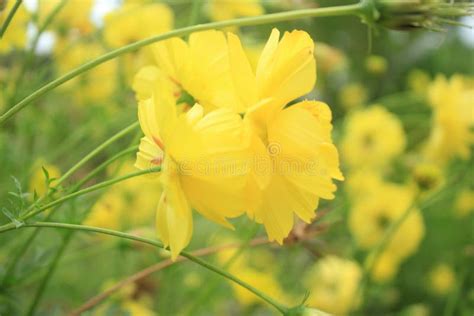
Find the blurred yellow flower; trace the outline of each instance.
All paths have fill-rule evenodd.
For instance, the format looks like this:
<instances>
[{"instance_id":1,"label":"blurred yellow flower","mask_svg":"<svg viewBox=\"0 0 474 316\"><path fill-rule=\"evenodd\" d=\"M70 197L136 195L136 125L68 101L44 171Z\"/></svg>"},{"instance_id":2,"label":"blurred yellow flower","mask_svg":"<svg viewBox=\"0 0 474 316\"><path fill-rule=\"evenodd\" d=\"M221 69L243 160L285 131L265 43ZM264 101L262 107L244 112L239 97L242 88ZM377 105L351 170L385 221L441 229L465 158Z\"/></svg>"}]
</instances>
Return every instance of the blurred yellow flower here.
<instances>
[{"instance_id":1,"label":"blurred yellow flower","mask_svg":"<svg viewBox=\"0 0 474 316\"><path fill-rule=\"evenodd\" d=\"M14 17L11 21L6 31L0 41L0 53L4 53L8 52L13 49L25 49L27 42L27 26L30 19L30 13L26 10L24 6L20 5L16 12ZM6 6L0 13L0 25L2 25L13 7L14 1L7 1Z\"/></svg>"},{"instance_id":2,"label":"blurred yellow flower","mask_svg":"<svg viewBox=\"0 0 474 316\"><path fill-rule=\"evenodd\" d=\"M259 0L209 0L208 3L208 9L211 20L217 21L228 20L240 17L252 16L256 16L264 14L264 9Z\"/></svg>"},{"instance_id":3,"label":"blurred yellow flower","mask_svg":"<svg viewBox=\"0 0 474 316\"><path fill-rule=\"evenodd\" d=\"M413 179L420 193L424 195L429 194L436 191L444 185L445 179L443 171L437 164L426 162L419 162L413 169Z\"/></svg>"},{"instance_id":4,"label":"blurred yellow flower","mask_svg":"<svg viewBox=\"0 0 474 316\"><path fill-rule=\"evenodd\" d=\"M371 277L375 282L382 283L392 280L397 273L402 260L398 255L394 253L389 250L386 250L381 253L373 264L373 267L371 271ZM369 262L376 259L370 257L369 256L368 261Z\"/></svg>"},{"instance_id":5,"label":"blurred yellow flower","mask_svg":"<svg viewBox=\"0 0 474 316\"><path fill-rule=\"evenodd\" d=\"M238 248L224 250L218 253L218 259L221 264L232 262L229 268L229 272L236 276L240 279L282 303L287 303L289 299L278 282L272 264L275 259L269 251L250 249L241 254ZM230 283L239 303L246 306L265 303L259 297L242 287L232 282ZM252 264L252 259L258 261L256 264Z\"/></svg>"},{"instance_id":6,"label":"blurred yellow flower","mask_svg":"<svg viewBox=\"0 0 474 316\"><path fill-rule=\"evenodd\" d=\"M474 213L474 190L470 189L464 189L459 192L455 201L455 214L459 217L464 217L472 213Z\"/></svg>"},{"instance_id":7,"label":"blurred yellow flower","mask_svg":"<svg viewBox=\"0 0 474 316\"><path fill-rule=\"evenodd\" d=\"M331 73L343 69L347 64L347 58L343 52L334 47L322 42L316 42L315 56L319 66L319 70L325 73Z\"/></svg>"},{"instance_id":8,"label":"blurred yellow flower","mask_svg":"<svg viewBox=\"0 0 474 316\"><path fill-rule=\"evenodd\" d=\"M388 66L388 62L387 61L384 57L376 55L371 55L367 57L365 62L365 66L368 72L375 75L380 75L384 74L387 70Z\"/></svg>"},{"instance_id":9,"label":"blurred yellow flower","mask_svg":"<svg viewBox=\"0 0 474 316\"><path fill-rule=\"evenodd\" d=\"M374 168L382 168L390 164L393 159L404 151L406 141L404 131L400 120L394 115L381 106L376 105L365 109L359 110L350 114L345 123L345 133L341 145L342 158L346 165L352 168L363 168L367 167Z\"/></svg>"},{"instance_id":10,"label":"blurred yellow flower","mask_svg":"<svg viewBox=\"0 0 474 316\"><path fill-rule=\"evenodd\" d=\"M156 206L156 199L153 197L161 193L161 185L146 176L141 176L132 178L124 182L115 185L102 195L99 200L95 203L87 217L84 221L86 225L111 229L120 230L129 230L141 225L149 225L153 219ZM125 175L134 172L133 163L127 161L120 169L117 175ZM118 166L112 165L110 169L109 174Z\"/></svg>"},{"instance_id":11,"label":"blurred yellow flower","mask_svg":"<svg viewBox=\"0 0 474 316\"><path fill-rule=\"evenodd\" d=\"M364 86L359 83L351 83L342 87L338 97L341 105L347 110L352 110L361 106L365 104L368 98L367 90Z\"/></svg>"},{"instance_id":12,"label":"blurred yellow flower","mask_svg":"<svg viewBox=\"0 0 474 316\"><path fill-rule=\"evenodd\" d=\"M408 87L414 92L418 94L423 95L425 94L430 83L430 78L429 74L424 71L419 69L417 69L410 71L408 75L407 82Z\"/></svg>"},{"instance_id":13,"label":"blurred yellow flower","mask_svg":"<svg viewBox=\"0 0 474 316\"><path fill-rule=\"evenodd\" d=\"M60 178L61 172L57 166L47 163L40 159L34 165L34 171L30 179L29 184L29 192L36 192L37 196L42 196L47 193L48 187L46 181L47 181L45 175L43 168L47 170L49 177L50 181L54 179ZM53 180L49 186L54 186L54 182Z\"/></svg>"},{"instance_id":14,"label":"blurred yellow flower","mask_svg":"<svg viewBox=\"0 0 474 316\"><path fill-rule=\"evenodd\" d=\"M115 61L109 61L97 67L66 83L63 88L73 93L75 99L80 105L93 103L98 104L110 104L110 99L115 90L118 81L117 72L117 65ZM77 42L66 48L62 51L57 51L56 55L59 72L63 74L82 64L102 55L104 51L100 45L94 42Z\"/></svg>"},{"instance_id":15,"label":"blurred yellow flower","mask_svg":"<svg viewBox=\"0 0 474 316\"><path fill-rule=\"evenodd\" d=\"M237 114L225 109L216 110L205 115L202 106L197 103L187 112L177 115L173 84L166 75L160 73L150 99L139 101L138 112L140 125L145 135L142 139L137 156L136 167L140 169L147 169L153 166L161 165L161 175L160 180L163 190L156 214L157 234L166 246L170 247L173 260L190 241L193 227L192 216L193 208L209 219L227 227L232 227L225 217L236 217L245 211L243 195L248 171L248 162L250 157L248 136L244 129L241 117Z\"/></svg>"},{"instance_id":16,"label":"blurred yellow flower","mask_svg":"<svg viewBox=\"0 0 474 316\"><path fill-rule=\"evenodd\" d=\"M433 292L434 294L439 295L445 295L451 291L455 285L456 281L456 277L455 273L452 268L452 267L446 264L439 264L432 268L428 275L429 281L429 290Z\"/></svg>"},{"instance_id":17,"label":"blurred yellow flower","mask_svg":"<svg viewBox=\"0 0 474 316\"><path fill-rule=\"evenodd\" d=\"M333 256L328 256L319 260L312 269L309 276L305 280L305 286L310 290L310 295L307 301L308 306L320 309L326 312L337 315L346 315L356 306L359 300L357 296L359 284L362 276L362 270L358 264L354 261Z\"/></svg>"},{"instance_id":18,"label":"blurred yellow flower","mask_svg":"<svg viewBox=\"0 0 474 316\"><path fill-rule=\"evenodd\" d=\"M63 6L52 22L52 28L56 29L61 37L68 36L77 36L75 35L83 36L92 32L94 28L91 18L92 9L94 4L94 0L68 0ZM51 0L43 1L39 0L38 14L40 21L44 22L48 15L60 4L61 0Z\"/></svg>"},{"instance_id":19,"label":"blurred yellow flower","mask_svg":"<svg viewBox=\"0 0 474 316\"><path fill-rule=\"evenodd\" d=\"M370 249L378 244L386 233L388 228L404 214L412 205L414 197L414 192L410 187L388 183L383 183L372 190L368 196L354 202L350 212L348 222L350 231L356 240L359 247L363 249ZM416 251L424 235L424 226L423 219L419 210L413 209L398 228L386 246L388 252L401 258L405 258Z\"/></svg>"},{"instance_id":20,"label":"blurred yellow flower","mask_svg":"<svg viewBox=\"0 0 474 316\"><path fill-rule=\"evenodd\" d=\"M474 102L474 82L459 75L454 75L449 80L440 74L428 88L428 95L430 104L433 109L433 124L430 136L426 145L425 153L429 159L440 163L444 163L451 159L456 157L464 159L468 159L471 155L470 148L474 141Z\"/></svg>"},{"instance_id":21,"label":"blurred yellow flower","mask_svg":"<svg viewBox=\"0 0 474 316\"><path fill-rule=\"evenodd\" d=\"M169 31L173 28L174 20L173 12L168 5L161 3L140 4L136 3L126 3L117 10L113 11L107 15L104 20L104 38L106 43L114 47L124 46L133 42L144 39L148 37Z\"/></svg>"},{"instance_id":22,"label":"blurred yellow flower","mask_svg":"<svg viewBox=\"0 0 474 316\"><path fill-rule=\"evenodd\" d=\"M154 316L159 315L152 310L153 305L153 301L150 294L145 291L142 291L136 283L132 283L122 288L114 294L108 302L99 306L98 308L95 308L91 315L96 316L105 316L113 314L116 315L141 316ZM110 288L115 282L110 281L105 283L104 290Z\"/></svg>"}]
</instances>

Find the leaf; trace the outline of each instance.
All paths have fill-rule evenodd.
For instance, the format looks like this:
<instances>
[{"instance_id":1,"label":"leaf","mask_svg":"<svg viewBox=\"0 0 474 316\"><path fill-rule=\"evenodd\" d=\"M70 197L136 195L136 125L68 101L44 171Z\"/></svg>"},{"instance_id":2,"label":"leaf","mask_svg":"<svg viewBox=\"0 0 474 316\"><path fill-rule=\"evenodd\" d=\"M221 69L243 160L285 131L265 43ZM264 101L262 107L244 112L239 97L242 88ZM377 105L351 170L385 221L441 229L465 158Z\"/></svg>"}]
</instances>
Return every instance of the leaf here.
<instances>
[{"instance_id":1,"label":"leaf","mask_svg":"<svg viewBox=\"0 0 474 316\"><path fill-rule=\"evenodd\" d=\"M24 225L24 222L19 220L13 215L11 211L6 208L2 208L2 213L13 222L16 228L18 228Z\"/></svg>"}]
</instances>

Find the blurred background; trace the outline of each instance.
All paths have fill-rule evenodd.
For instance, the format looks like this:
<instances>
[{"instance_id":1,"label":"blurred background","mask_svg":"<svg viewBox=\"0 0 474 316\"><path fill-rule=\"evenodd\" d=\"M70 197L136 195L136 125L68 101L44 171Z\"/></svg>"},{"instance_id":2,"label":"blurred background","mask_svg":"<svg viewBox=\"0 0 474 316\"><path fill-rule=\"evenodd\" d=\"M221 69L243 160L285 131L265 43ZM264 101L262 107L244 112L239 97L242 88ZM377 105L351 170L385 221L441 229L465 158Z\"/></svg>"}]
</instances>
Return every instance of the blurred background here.
<instances>
[{"instance_id":1,"label":"blurred background","mask_svg":"<svg viewBox=\"0 0 474 316\"><path fill-rule=\"evenodd\" d=\"M298 305L306 297L305 305L337 315L474 315L473 233L474 189L472 146L474 138L474 65L473 60L474 32L470 27L445 24L442 29L393 30L381 26L370 30L355 17L301 19L283 23L225 29L239 35L254 66L273 27L283 31L302 29L314 38L318 80L308 98L326 102L333 112L333 138L340 152L345 182L339 182L335 200L321 202L313 225L298 223L283 247L267 242L263 228L242 216L234 220L235 232L204 220L195 212L194 237L188 250L200 250L206 258L288 305ZM44 229L33 235L29 228L0 234L0 315L61 315L86 310L83 315L276 315L275 311L250 293L189 262L168 264L168 252L108 236ZM43 85L78 66L113 49L156 34L199 23L292 10L349 4L349 1L323 0L205 0L201 1L93 0L24 0L0 42L0 114ZM9 223L37 198L46 194L55 181L81 159L120 130L136 121L137 106L132 88L133 77L141 67L155 63L149 50L144 48L108 62L53 90L0 127L0 224ZM64 203L49 214L38 214L36 218L98 226L154 238L154 215L161 191L158 181L142 176ZM134 171L135 148L142 133L137 130L108 146L63 183L59 191L86 180L84 187ZM85 302L149 266L144 275L128 281L101 301ZM15 0L0 1L0 23L4 21ZM375 251L388 228L401 219L383 248ZM91 172L113 157L115 161L86 179ZM455 21L474 26L472 16Z\"/></svg>"}]
</instances>

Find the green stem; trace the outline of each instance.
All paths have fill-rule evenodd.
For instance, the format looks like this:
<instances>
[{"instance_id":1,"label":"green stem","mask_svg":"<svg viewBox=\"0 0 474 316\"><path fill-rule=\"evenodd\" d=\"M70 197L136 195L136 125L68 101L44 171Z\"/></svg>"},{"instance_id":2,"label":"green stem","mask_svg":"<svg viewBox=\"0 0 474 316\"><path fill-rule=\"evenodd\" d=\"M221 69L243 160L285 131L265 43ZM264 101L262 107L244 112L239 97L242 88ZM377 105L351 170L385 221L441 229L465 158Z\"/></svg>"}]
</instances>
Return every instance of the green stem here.
<instances>
[{"instance_id":1,"label":"green stem","mask_svg":"<svg viewBox=\"0 0 474 316\"><path fill-rule=\"evenodd\" d=\"M0 286L6 284L12 276L15 269L19 261L38 235L39 230L35 230L27 239L13 258L7 268L3 278L0 282ZM66 174L71 174L86 162L92 158L105 148L128 133L135 128L132 128L138 125L134 123L113 136L108 140L100 145L84 158L70 169ZM96 168L88 175L72 187L68 192L73 193L77 191L80 187L109 164L119 158L132 151L132 149L136 149L136 145L135 147L131 147L117 154ZM40 203L50 195L45 195L32 204L28 209L29 212ZM46 222L52 217L53 212L50 212L45 219ZM67 179L67 177L62 176L63 180L57 183L56 188L63 181ZM12 223L2 226L3 227L10 225Z\"/></svg>"},{"instance_id":2,"label":"green stem","mask_svg":"<svg viewBox=\"0 0 474 316\"><path fill-rule=\"evenodd\" d=\"M35 295L28 309L27 316L33 316L47 286L56 268L63 253L67 247L68 241L72 238L74 231L66 231L66 235L62 238L63 242L60 248L54 257L52 262L49 266L47 272L43 278L38 289L37 290Z\"/></svg>"},{"instance_id":3,"label":"green stem","mask_svg":"<svg viewBox=\"0 0 474 316\"><path fill-rule=\"evenodd\" d=\"M18 229L30 227L56 228L99 233L136 241L148 244L159 248L166 249L163 244L158 241L121 232L103 228L72 224L49 222L37 222L23 225ZM251 292L274 307L284 315L288 312L289 309L283 305L277 302L266 294L257 289L227 272L207 262L184 251L179 254L180 255L197 264L226 278ZM6 229L0 229L0 232L4 232L16 229L14 226Z\"/></svg>"},{"instance_id":4,"label":"green stem","mask_svg":"<svg viewBox=\"0 0 474 316\"><path fill-rule=\"evenodd\" d=\"M13 6L7 17L2 26L0 30L0 39L2 38L8 27L13 18L16 13L22 2L22 0L17 0Z\"/></svg>"},{"instance_id":5,"label":"green stem","mask_svg":"<svg viewBox=\"0 0 474 316\"><path fill-rule=\"evenodd\" d=\"M131 52L148 45L167 39L174 37L181 37L195 32L213 29L219 29L231 26L240 26L265 24L312 17L323 17L353 15L365 18L368 13L366 0L361 3L341 6L321 8L297 10L271 14L254 17L248 17L217 22L195 25L174 30L142 40L133 43L114 50L88 62L43 86L16 104L0 117L0 125L38 98L55 88L91 69L105 62L115 58L123 54Z\"/></svg>"},{"instance_id":6,"label":"green stem","mask_svg":"<svg viewBox=\"0 0 474 316\"><path fill-rule=\"evenodd\" d=\"M131 178L155 172L159 172L161 169L161 167L156 167L145 170L142 170L128 174L123 176L108 180L102 182L92 186L86 188L66 195L60 198L40 207L36 210L29 213L19 218L23 221L36 215L48 209L53 207L66 201L88 193L93 192L98 190L112 185L116 183L124 181Z\"/></svg>"},{"instance_id":7,"label":"green stem","mask_svg":"<svg viewBox=\"0 0 474 316\"><path fill-rule=\"evenodd\" d=\"M129 154L137 151L138 147L137 145L128 148L118 153L101 164L93 170L86 176L79 181L75 186L75 187L79 188L90 180L103 170L112 163L117 160Z\"/></svg>"},{"instance_id":8,"label":"green stem","mask_svg":"<svg viewBox=\"0 0 474 316\"><path fill-rule=\"evenodd\" d=\"M130 125L119 132L100 145L83 158L66 172L63 176L59 178L55 184L57 186L61 185L61 184L81 167L92 158L94 157L105 148L116 141L126 135L130 132L134 130L139 126L139 122L135 122Z\"/></svg>"}]
</instances>

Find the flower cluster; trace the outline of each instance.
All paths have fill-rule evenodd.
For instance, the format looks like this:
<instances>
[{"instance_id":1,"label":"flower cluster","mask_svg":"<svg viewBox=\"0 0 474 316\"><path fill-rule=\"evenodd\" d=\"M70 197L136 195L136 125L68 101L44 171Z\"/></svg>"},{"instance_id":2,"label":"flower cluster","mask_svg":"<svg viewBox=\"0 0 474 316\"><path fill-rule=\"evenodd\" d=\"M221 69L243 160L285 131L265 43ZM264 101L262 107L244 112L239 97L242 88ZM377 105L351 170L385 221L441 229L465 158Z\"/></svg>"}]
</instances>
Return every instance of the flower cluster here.
<instances>
[{"instance_id":1,"label":"flower cluster","mask_svg":"<svg viewBox=\"0 0 474 316\"><path fill-rule=\"evenodd\" d=\"M164 189L157 211L157 231L164 244L169 245L174 258L189 243L192 233L192 209L221 225L232 227L226 219L246 213L252 219L264 225L269 238L281 244L292 228L295 214L308 224L314 218L319 199L333 199L336 188L333 179L344 180L339 168L338 152L331 140L331 109L322 102L310 100L296 100L312 90L316 79L313 39L304 31L287 32L280 39L280 32L275 28L260 55L256 68L252 67L237 35L213 30L192 34L187 42L177 37L153 46L156 65L144 68L137 74L134 85L138 101L138 114L145 137L141 141L136 166L142 170L159 164L162 168L160 179ZM213 172L202 172L202 161L207 163ZM231 165L240 172L224 172ZM176 104L187 104L183 111Z\"/></svg>"}]
</instances>

